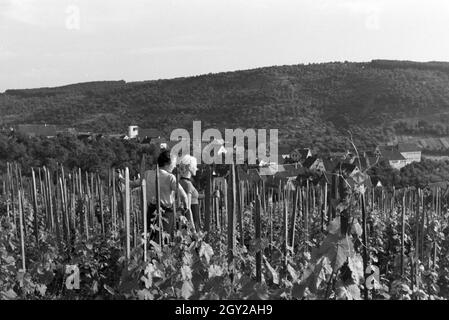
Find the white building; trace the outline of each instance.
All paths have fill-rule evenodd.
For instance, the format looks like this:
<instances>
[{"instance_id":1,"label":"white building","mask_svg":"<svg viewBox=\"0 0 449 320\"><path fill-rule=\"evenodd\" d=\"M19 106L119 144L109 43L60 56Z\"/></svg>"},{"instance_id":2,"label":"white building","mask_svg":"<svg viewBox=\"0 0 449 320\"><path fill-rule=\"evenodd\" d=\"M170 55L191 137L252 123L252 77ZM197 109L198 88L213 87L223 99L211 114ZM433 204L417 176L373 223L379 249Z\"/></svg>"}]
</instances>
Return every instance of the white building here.
<instances>
[{"instance_id":1,"label":"white building","mask_svg":"<svg viewBox=\"0 0 449 320\"><path fill-rule=\"evenodd\" d=\"M399 143L398 146L398 150L401 154L406 160L407 165L414 162L421 162L421 151L418 146L412 143Z\"/></svg>"},{"instance_id":2,"label":"white building","mask_svg":"<svg viewBox=\"0 0 449 320\"><path fill-rule=\"evenodd\" d=\"M128 127L128 136L127 134L128 139L132 139L137 138L138 135L138 131L139 127L134 125Z\"/></svg>"},{"instance_id":3,"label":"white building","mask_svg":"<svg viewBox=\"0 0 449 320\"><path fill-rule=\"evenodd\" d=\"M397 146L378 146L375 151L375 155L380 156L382 160L383 159L387 161L392 168L399 170L407 165L407 160L398 150Z\"/></svg>"}]
</instances>

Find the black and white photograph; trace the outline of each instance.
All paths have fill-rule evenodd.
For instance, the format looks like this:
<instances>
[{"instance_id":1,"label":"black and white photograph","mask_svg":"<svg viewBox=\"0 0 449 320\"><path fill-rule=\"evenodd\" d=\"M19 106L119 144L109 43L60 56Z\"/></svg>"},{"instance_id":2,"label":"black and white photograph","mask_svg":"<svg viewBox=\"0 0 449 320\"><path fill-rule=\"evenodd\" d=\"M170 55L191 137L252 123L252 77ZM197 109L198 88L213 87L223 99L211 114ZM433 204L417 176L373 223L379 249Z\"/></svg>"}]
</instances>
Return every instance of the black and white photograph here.
<instances>
[{"instance_id":1,"label":"black and white photograph","mask_svg":"<svg viewBox=\"0 0 449 320\"><path fill-rule=\"evenodd\" d=\"M278 318L282 311L295 312L309 301L360 300L354 304L385 300L410 300L406 303L449 299L449 0L0 0L0 300L68 301L107 300L147 300L146 310L159 303L158 313L174 319L201 318Z\"/></svg>"}]
</instances>

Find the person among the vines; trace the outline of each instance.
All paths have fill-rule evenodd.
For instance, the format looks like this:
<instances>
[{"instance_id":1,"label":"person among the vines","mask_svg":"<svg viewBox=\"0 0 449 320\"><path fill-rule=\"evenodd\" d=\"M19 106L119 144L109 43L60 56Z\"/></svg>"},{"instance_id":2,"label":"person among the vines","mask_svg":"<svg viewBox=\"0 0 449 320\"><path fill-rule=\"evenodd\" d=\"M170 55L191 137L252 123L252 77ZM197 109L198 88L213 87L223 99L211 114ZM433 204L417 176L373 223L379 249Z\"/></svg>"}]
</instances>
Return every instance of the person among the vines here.
<instances>
[{"instance_id":1,"label":"person among the vines","mask_svg":"<svg viewBox=\"0 0 449 320\"><path fill-rule=\"evenodd\" d=\"M187 209L188 207L188 198L182 186L176 181L176 177L172 173L172 172L176 164L176 158L171 159L170 150L163 150L159 155L157 160L159 167L159 189L160 207L163 211L163 230L168 233L171 234L173 230L175 219L174 207L175 199L175 192L178 192L181 201ZM146 182L148 209L147 221L149 226L150 223L157 224L156 185L156 170L148 170L144 172L143 177ZM130 182L130 187L137 187L141 185L141 178L134 181Z\"/></svg>"},{"instance_id":2,"label":"person among the vines","mask_svg":"<svg viewBox=\"0 0 449 320\"><path fill-rule=\"evenodd\" d=\"M167 233L171 234L173 230L175 219L174 207L175 199L175 193L177 190L183 204L188 208L188 198L182 186L176 181L176 177L172 173L172 172L176 164L176 158L171 159L170 152L169 150L163 150L160 154L157 160L159 167L159 184L160 208L164 211L163 218L163 228ZM149 170L144 173L144 175L147 185L148 216L152 221L156 220L156 172L153 170Z\"/></svg>"},{"instance_id":3,"label":"person among the vines","mask_svg":"<svg viewBox=\"0 0 449 320\"><path fill-rule=\"evenodd\" d=\"M180 183L183 188L187 194L187 207L189 211L192 225L194 226L196 231L200 230L199 197L201 197L192 182L191 178L196 175L197 170L197 159L190 155L185 155L180 159L178 168L180 176Z\"/></svg>"}]
</instances>

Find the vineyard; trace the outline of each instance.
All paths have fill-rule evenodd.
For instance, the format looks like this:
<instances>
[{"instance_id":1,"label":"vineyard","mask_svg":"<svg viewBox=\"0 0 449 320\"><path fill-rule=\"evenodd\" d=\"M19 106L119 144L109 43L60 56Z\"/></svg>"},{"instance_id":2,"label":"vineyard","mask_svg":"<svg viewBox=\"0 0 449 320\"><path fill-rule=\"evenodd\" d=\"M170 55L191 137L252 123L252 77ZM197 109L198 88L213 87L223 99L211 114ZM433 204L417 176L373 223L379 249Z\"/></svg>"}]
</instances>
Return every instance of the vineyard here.
<instances>
[{"instance_id":1,"label":"vineyard","mask_svg":"<svg viewBox=\"0 0 449 320\"><path fill-rule=\"evenodd\" d=\"M147 226L146 181L137 188L131 188L128 167L122 170L110 169L106 178L96 173L68 170L61 165L54 172L45 167L31 169L31 176L22 176L20 165L8 162L6 171L0 178L0 299L133 299L148 300L171 299L332 299L368 300L389 299L412 300L445 299L449 298L449 234L446 190L441 187L391 189L370 187L365 172L355 177L348 174L342 166L318 180L249 174L242 166L227 165L221 174L210 165L202 169L200 190L204 190L204 199L200 203L201 230L195 230L187 213L178 202L172 235L163 230L164 211L158 207L156 221ZM160 182L156 179L156 191Z\"/></svg>"}]
</instances>

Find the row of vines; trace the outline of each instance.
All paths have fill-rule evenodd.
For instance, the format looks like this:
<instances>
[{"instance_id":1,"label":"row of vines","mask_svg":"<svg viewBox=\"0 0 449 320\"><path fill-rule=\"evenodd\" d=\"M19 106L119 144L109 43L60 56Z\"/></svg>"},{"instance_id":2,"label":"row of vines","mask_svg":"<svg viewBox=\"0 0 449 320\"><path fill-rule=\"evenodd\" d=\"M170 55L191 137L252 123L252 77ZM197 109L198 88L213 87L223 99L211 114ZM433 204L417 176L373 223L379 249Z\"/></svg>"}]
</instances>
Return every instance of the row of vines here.
<instances>
[{"instance_id":1,"label":"row of vines","mask_svg":"<svg viewBox=\"0 0 449 320\"><path fill-rule=\"evenodd\" d=\"M449 297L449 234L446 190L437 187L424 189L406 188L398 190L366 187L367 174L352 177L337 168L331 175L331 181L322 180L316 186L309 180L252 176L246 175L241 167L229 165L225 174L217 176L211 167L206 167L204 185L198 186L206 193L201 205L201 230L194 229L189 215L178 203L172 234L163 229L164 213L160 207L155 221L147 225L146 182L137 188L131 189L128 169L119 173L112 167L106 180L97 174L75 170L67 172L62 166L52 172L46 168L33 168L30 177L22 176L20 167L15 163L7 163L7 170L0 179L0 299L323 299L403 299L408 300L445 299Z\"/></svg>"}]
</instances>

